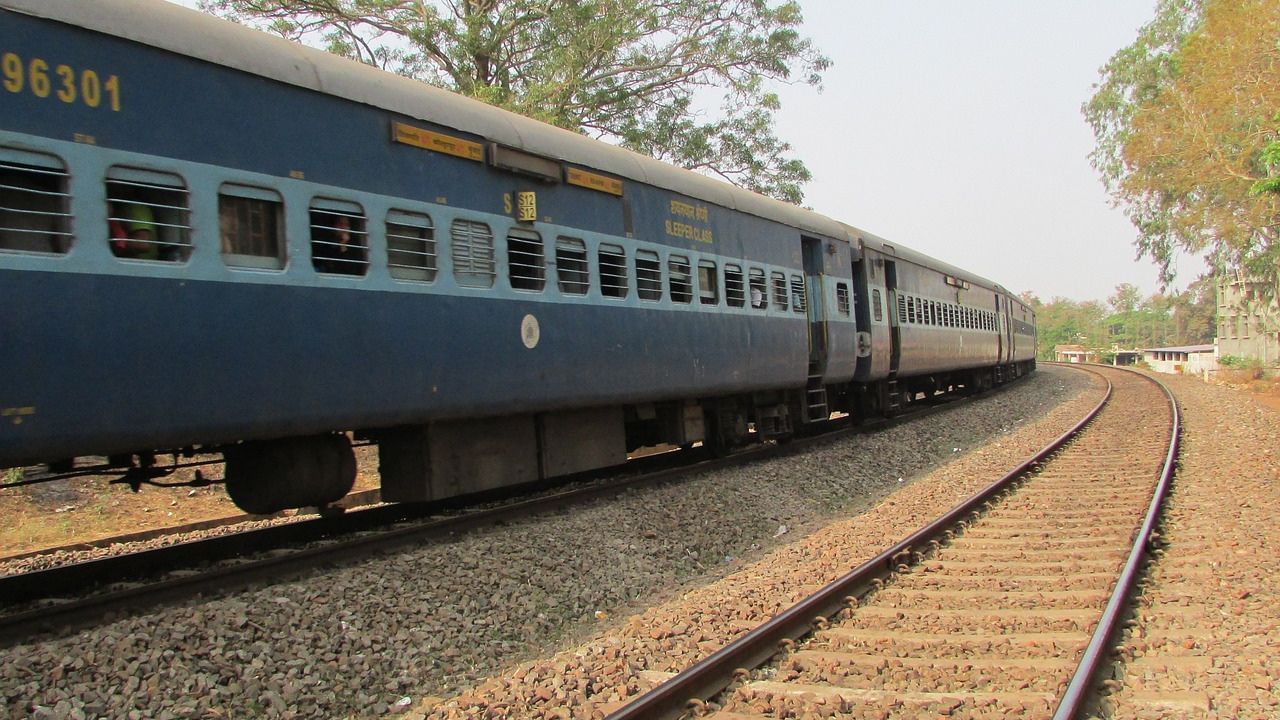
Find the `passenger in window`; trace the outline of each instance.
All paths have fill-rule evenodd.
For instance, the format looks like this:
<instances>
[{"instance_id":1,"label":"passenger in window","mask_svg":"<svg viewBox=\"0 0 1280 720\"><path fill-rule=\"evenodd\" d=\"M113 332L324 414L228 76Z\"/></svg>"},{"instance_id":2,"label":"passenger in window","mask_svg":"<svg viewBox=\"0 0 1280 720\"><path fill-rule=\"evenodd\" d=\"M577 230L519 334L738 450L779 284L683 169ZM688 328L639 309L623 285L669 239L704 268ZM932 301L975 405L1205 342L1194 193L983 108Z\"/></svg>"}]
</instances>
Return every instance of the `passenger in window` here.
<instances>
[{"instance_id":1,"label":"passenger in window","mask_svg":"<svg viewBox=\"0 0 1280 720\"><path fill-rule=\"evenodd\" d=\"M114 206L109 221L109 231L113 253L119 257L148 260L158 260L160 255L155 222L151 208L146 205L130 202L125 202Z\"/></svg>"},{"instance_id":2,"label":"passenger in window","mask_svg":"<svg viewBox=\"0 0 1280 720\"><path fill-rule=\"evenodd\" d=\"M330 223L326 223L329 227L328 237L322 239L328 242L313 242L314 265L317 270L324 273L331 273L359 275L363 274L366 260L364 247L353 239L351 220L348 216L334 214Z\"/></svg>"},{"instance_id":3,"label":"passenger in window","mask_svg":"<svg viewBox=\"0 0 1280 720\"><path fill-rule=\"evenodd\" d=\"M750 289L750 302L752 308L759 309L764 307L764 295L760 288L753 286Z\"/></svg>"}]
</instances>

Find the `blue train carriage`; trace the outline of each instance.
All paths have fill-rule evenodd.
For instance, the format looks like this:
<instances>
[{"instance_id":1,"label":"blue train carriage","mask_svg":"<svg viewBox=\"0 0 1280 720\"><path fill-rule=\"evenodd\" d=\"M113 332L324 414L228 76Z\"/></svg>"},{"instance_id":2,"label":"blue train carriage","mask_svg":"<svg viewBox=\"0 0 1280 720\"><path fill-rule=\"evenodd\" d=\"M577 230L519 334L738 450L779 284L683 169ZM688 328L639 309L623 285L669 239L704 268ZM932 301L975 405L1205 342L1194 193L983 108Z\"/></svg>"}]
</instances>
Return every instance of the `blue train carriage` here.
<instances>
[{"instance_id":1,"label":"blue train carriage","mask_svg":"<svg viewBox=\"0 0 1280 720\"><path fill-rule=\"evenodd\" d=\"M0 308L0 378L0 467L96 455L144 467L155 450L223 450L228 490L242 507L255 513L334 501L348 490L355 474L348 432L378 440L385 500L425 500L618 463L636 446L660 443L730 445L794 432L801 423L828 418L826 387L853 379L859 357L852 270L860 255L847 227L817 215L436 89L156 0L0 0Z\"/></svg>"}]
</instances>

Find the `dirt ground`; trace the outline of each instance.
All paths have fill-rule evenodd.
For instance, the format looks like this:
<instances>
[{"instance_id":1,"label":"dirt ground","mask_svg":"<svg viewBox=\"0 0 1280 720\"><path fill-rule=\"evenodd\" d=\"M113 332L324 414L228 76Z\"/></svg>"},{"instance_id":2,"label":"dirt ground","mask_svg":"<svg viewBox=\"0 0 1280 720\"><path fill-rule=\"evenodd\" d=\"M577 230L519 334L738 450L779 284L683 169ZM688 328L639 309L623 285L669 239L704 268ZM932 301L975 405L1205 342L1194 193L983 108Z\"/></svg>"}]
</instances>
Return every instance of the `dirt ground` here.
<instances>
[{"instance_id":1,"label":"dirt ground","mask_svg":"<svg viewBox=\"0 0 1280 720\"><path fill-rule=\"evenodd\" d=\"M130 533L181 525L243 514L231 503L220 483L200 488L143 486L136 495L128 485L110 483L111 477L95 476L12 488L0 486L0 516L8 520L0 528L0 558ZM1257 380L1243 374L1233 375L1223 373L1217 381L1250 396L1261 405L1280 411L1280 380ZM359 470L354 491L378 488L376 447L356 448ZM194 470L178 470L173 476L160 480L166 483L189 482L194 476ZM202 468L207 479L220 480L222 470L220 464Z\"/></svg>"},{"instance_id":2,"label":"dirt ground","mask_svg":"<svg viewBox=\"0 0 1280 720\"><path fill-rule=\"evenodd\" d=\"M136 494L128 485L111 483L113 476L89 476L16 487L0 487L0 516L7 520L0 528L0 558L131 533L182 525L244 514L230 501L221 483L196 488L184 485L165 487L143 485ZM376 447L356 448L358 472L354 491L378 488ZM190 482L195 476L195 469L180 469L156 482L169 484ZM210 465L200 469L206 478L216 482L222 479L222 465ZM156 465L161 467L172 458L159 456ZM0 481L13 477L0 470Z\"/></svg>"}]
</instances>

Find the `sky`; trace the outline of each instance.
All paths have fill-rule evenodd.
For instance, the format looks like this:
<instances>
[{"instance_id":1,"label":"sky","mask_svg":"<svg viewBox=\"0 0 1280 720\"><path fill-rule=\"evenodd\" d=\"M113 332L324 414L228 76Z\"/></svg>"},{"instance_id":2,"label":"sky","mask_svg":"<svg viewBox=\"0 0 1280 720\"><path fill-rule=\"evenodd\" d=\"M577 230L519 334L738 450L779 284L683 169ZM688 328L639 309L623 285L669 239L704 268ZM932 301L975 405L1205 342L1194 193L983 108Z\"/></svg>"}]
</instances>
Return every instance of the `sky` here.
<instances>
[{"instance_id":1,"label":"sky","mask_svg":"<svg viewBox=\"0 0 1280 720\"><path fill-rule=\"evenodd\" d=\"M1030 290L1043 299L1105 300L1119 283L1133 283L1145 296L1158 291L1158 268L1149 260L1135 261L1134 229L1120 208L1114 208L1088 158L1095 139L1080 111L1108 58L1135 39L1137 29L1153 17L1155 0L920 0L905 3L875 0L799 0L805 16L804 32L833 62L820 93L805 85L784 87L777 132L814 173L803 202L815 210L999 282L1015 292ZM1183 289L1204 270L1198 258L1182 258L1174 288Z\"/></svg>"},{"instance_id":2,"label":"sky","mask_svg":"<svg viewBox=\"0 0 1280 720\"><path fill-rule=\"evenodd\" d=\"M820 92L807 85L781 86L777 133L814 174L804 191L806 207L989 278L1016 292L1030 291L1046 301L1054 297L1104 301L1120 283L1132 283L1146 296L1158 291L1158 271L1150 260L1135 261L1134 230L1121 209L1113 207L1088 159L1094 136L1080 112L1110 55L1133 41L1138 28L1154 16L1155 0L914 0L799 0L805 16L803 31L832 62ZM1183 289L1205 269L1197 258L1182 258L1173 289ZM196 0L170 0L192 8Z\"/></svg>"}]
</instances>

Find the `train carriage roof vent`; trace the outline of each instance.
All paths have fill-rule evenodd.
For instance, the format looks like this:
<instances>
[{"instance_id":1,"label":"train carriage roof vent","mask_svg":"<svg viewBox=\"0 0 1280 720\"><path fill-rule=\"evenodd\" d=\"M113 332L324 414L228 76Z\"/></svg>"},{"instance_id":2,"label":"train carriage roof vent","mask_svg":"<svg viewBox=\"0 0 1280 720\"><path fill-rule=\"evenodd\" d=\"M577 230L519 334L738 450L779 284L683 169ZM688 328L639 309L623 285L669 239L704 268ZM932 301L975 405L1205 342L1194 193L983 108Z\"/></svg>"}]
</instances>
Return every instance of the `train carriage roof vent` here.
<instances>
[{"instance_id":1,"label":"train carriage roof vent","mask_svg":"<svg viewBox=\"0 0 1280 720\"><path fill-rule=\"evenodd\" d=\"M518 150L495 143L489 143L489 164L496 168L535 178L543 182L552 183L559 182L561 175L561 166L559 162L551 159Z\"/></svg>"}]
</instances>

